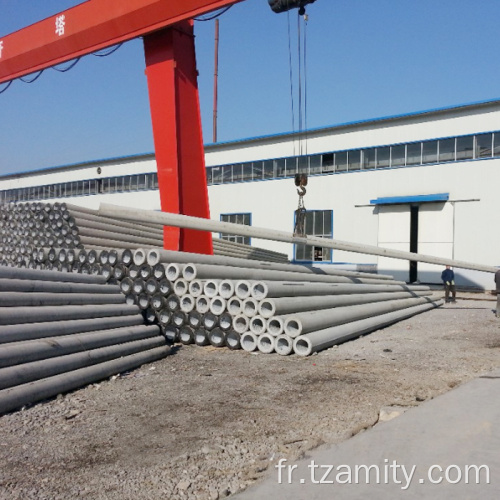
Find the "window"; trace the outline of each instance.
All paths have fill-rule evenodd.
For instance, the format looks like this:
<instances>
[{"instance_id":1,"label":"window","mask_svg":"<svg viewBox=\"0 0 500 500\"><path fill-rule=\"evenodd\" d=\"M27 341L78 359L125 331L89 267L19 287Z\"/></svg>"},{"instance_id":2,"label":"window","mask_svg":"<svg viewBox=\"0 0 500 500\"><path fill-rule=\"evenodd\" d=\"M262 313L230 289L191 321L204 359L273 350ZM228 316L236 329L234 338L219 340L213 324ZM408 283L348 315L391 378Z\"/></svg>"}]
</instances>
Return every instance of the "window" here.
<instances>
[{"instance_id":1,"label":"window","mask_svg":"<svg viewBox=\"0 0 500 500\"><path fill-rule=\"evenodd\" d=\"M335 170L338 171L346 171L347 169L347 153L348 152L345 151L341 152L335 153Z\"/></svg>"},{"instance_id":2,"label":"window","mask_svg":"<svg viewBox=\"0 0 500 500\"><path fill-rule=\"evenodd\" d=\"M322 169L321 164L322 155L312 155L314 156L310 156L310 163L309 168L310 174L317 174L321 173Z\"/></svg>"},{"instance_id":3,"label":"window","mask_svg":"<svg viewBox=\"0 0 500 500\"><path fill-rule=\"evenodd\" d=\"M306 212L305 223L305 231L308 236L313 236L327 238L333 238L333 210L312 210ZM332 258L331 249L318 246L296 245L295 250L295 260L300 261L316 262L325 261L331 262Z\"/></svg>"},{"instance_id":4,"label":"window","mask_svg":"<svg viewBox=\"0 0 500 500\"><path fill-rule=\"evenodd\" d=\"M376 162L376 148L371 148L363 150L363 169L370 169L375 168Z\"/></svg>"},{"instance_id":5,"label":"window","mask_svg":"<svg viewBox=\"0 0 500 500\"><path fill-rule=\"evenodd\" d=\"M388 168L390 165L390 157L391 151L390 147L379 147L381 148L377 148L377 168Z\"/></svg>"},{"instance_id":6,"label":"window","mask_svg":"<svg viewBox=\"0 0 500 500\"><path fill-rule=\"evenodd\" d=\"M259 180L263 178L263 162L261 161L255 161L257 162L253 162L253 179L255 180Z\"/></svg>"},{"instance_id":7,"label":"window","mask_svg":"<svg viewBox=\"0 0 500 500\"><path fill-rule=\"evenodd\" d=\"M221 182L224 183L229 183L233 182L233 166L231 165L227 165L222 167L222 178ZM241 178L241 165L237 165L234 169L234 181L240 180Z\"/></svg>"},{"instance_id":8,"label":"window","mask_svg":"<svg viewBox=\"0 0 500 500\"><path fill-rule=\"evenodd\" d=\"M444 162L455 161L455 138L447 139L439 140L439 161Z\"/></svg>"},{"instance_id":9,"label":"window","mask_svg":"<svg viewBox=\"0 0 500 500\"><path fill-rule=\"evenodd\" d=\"M422 147L422 143L411 143L407 145L407 160L406 165L420 165L421 163Z\"/></svg>"},{"instance_id":10,"label":"window","mask_svg":"<svg viewBox=\"0 0 500 500\"><path fill-rule=\"evenodd\" d=\"M494 156L496 157L500 156L500 132L496 132L494 135Z\"/></svg>"},{"instance_id":11,"label":"window","mask_svg":"<svg viewBox=\"0 0 500 500\"><path fill-rule=\"evenodd\" d=\"M492 144L493 138L491 133L486 134L476 135L475 150L475 158L483 158L492 157Z\"/></svg>"},{"instance_id":12,"label":"window","mask_svg":"<svg viewBox=\"0 0 500 500\"><path fill-rule=\"evenodd\" d=\"M286 159L277 159L279 160L275 160L276 166L276 177L283 177L285 176L286 168Z\"/></svg>"},{"instance_id":13,"label":"window","mask_svg":"<svg viewBox=\"0 0 500 500\"><path fill-rule=\"evenodd\" d=\"M422 143L422 164L437 163L437 149L438 141L427 141Z\"/></svg>"},{"instance_id":14,"label":"window","mask_svg":"<svg viewBox=\"0 0 500 500\"><path fill-rule=\"evenodd\" d=\"M355 170L359 170L361 167L361 150L352 150L348 152L348 170L350 171Z\"/></svg>"},{"instance_id":15,"label":"window","mask_svg":"<svg viewBox=\"0 0 500 500\"><path fill-rule=\"evenodd\" d=\"M277 176L274 167L278 160L267 160L263 162L263 178L273 178Z\"/></svg>"},{"instance_id":16,"label":"window","mask_svg":"<svg viewBox=\"0 0 500 500\"><path fill-rule=\"evenodd\" d=\"M391 146L391 167L398 167L405 166L406 162L406 145L397 145L395 146Z\"/></svg>"},{"instance_id":17,"label":"window","mask_svg":"<svg viewBox=\"0 0 500 500\"><path fill-rule=\"evenodd\" d=\"M219 219L223 222L227 222L246 225L251 226L251 213L238 213L236 214L221 214ZM250 245L250 237L227 234L222 233L220 236L222 239L236 243Z\"/></svg>"},{"instance_id":18,"label":"window","mask_svg":"<svg viewBox=\"0 0 500 500\"><path fill-rule=\"evenodd\" d=\"M474 145L473 140L473 136L464 136L462 137L457 137L456 142L456 160L472 159L473 157Z\"/></svg>"},{"instance_id":19,"label":"window","mask_svg":"<svg viewBox=\"0 0 500 500\"><path fill-rule=\"evenodd\" d=\"M309 157L307 156L300 156L297 158L298 164L298 173L303 173L308 174L309 166Z\"/></svg>"},{"instance_id":20,"label":"window","mask_svg":"<svg viewBox=\"0 0 500 500\"><path fill-rule=\"evenodd\" d=\"M322 171L325 172L333 172L334 170L334 154L332 153L327 153L322 155Z\"/></svg>"},{"instance_id":21,"label":"window","mask_svg":"<svg viewBox=\"0 0 500 500\"><path fill-rule=\"evenodd\" d=\"M295 175L297 172L297 157L292 157L290 158L286 158L286 177L296 176Z\"/></svg>"},{"instance_id":22,"label":"window","mask_svg":"<svg viewBox=\"0 0 500 500\"><path fill-rule=\"evenodd\" d=\"M242 180L246 181L253 180L253 163L246 163L242 165L243 171L242 176Z\"/></svg>"}]
</instances>

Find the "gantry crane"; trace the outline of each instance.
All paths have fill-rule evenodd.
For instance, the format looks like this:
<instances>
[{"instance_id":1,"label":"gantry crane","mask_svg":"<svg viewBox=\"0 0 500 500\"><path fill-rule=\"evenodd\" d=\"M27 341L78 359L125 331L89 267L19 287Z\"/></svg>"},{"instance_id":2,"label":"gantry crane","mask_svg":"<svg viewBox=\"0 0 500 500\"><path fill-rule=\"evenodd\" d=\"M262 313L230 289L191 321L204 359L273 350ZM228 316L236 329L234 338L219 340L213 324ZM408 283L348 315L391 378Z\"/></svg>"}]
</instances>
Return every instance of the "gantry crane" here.
<instances>
[{"instance_id":1,"label":"gantry crane","mask_svg":"<svg viewBox=\"0 0 500 500\"><path fill-rule=\"evenodd\" d=\"M161 210L210 219L199 102L193 26L193 18L246 0L99 0L88 0L76 6L6 36L0 38L0 84L138 37L143 37L147 77L161 205ZM210 233L176 228L165 228L163 246L167 249L212 254L212 239ZM302 9L316 0L267 0L274 12L282 12L294 8Z\"/></svg>"}]
</instances>

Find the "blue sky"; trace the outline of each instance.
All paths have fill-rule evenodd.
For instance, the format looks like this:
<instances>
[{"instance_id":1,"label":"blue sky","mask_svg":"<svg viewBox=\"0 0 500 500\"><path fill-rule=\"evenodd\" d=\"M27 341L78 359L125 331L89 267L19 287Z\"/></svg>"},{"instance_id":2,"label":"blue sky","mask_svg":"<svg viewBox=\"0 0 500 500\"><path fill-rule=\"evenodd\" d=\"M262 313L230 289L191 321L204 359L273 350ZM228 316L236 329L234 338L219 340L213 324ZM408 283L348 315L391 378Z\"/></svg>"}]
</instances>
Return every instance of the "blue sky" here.
<instances>
[{"instance_id":1,"label":"blue sky","mask_svg":"<svg viewBox=\"0 0 500 500\"><path fill-rule=\"evenodd\" d=\"M318 0L308 8L307 43L307 127L315 128L341 123L499 98L500 66L496 60L500 43L498 36L499 0ZM153 152L153 145L142 41L138 39L126 43L110 57L87 56L66 74L47 69L32 85L16 81L0 96L0 175L105 158ZM219 95L218 141L227 141L293 130L290 92L288 38L288 19L292 30L293 73L297 78L297 12L276 15L270 10L267 0L247 0L234 6L220 18ZM212 143L214 21L195 23L203 130L206 143ZM82 2L75 0L0 0L0 38L12 32ZM297 119L298 102L295 98L295 114Z\"/></svg>"}]
</instances>

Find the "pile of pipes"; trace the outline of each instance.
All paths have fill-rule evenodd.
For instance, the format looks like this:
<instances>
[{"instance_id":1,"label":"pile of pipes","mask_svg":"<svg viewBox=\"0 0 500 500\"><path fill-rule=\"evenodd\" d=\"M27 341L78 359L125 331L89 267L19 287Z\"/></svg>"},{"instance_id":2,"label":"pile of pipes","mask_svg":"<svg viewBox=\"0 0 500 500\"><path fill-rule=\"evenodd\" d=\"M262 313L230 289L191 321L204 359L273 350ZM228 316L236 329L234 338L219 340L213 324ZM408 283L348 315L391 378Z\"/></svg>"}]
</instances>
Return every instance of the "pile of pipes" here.
<instances>
[{"instance_id":1,"label":"pile of pipes","mask_svg":"<svg viewBox=\"0 0 500 500\"><path fill-rule=\"evenodd\" d=\"M305 356L435 307L442 303L432 301L430 287L418 285L409 286L388 276L330 269L320 270L306 266L253 261L155 249L135 249L132 256L122 253L122 265L126 266L120 286L129 304L137 304L144 310L147 321L160 324L163 332L170 341L186 344L225 346L230 348L286 355L294 353Z\"/></svg>"},{"instance_id":2,"label":"pile of pipes","mask_svg":"<svg viewBox=\"0 0 500 500\"><path fill-rule=\"evenodd\" d=\"M98 249L133 249L141 247L163 247L163 226L153 223L132 223L113 218L99 216L99 211L63 203L46 204L40 203L11 203L0 206L0 264L34 268L55 268L59 270L67 270L65 264L71 264L72 271L79 272L82 265L84 273L93 272L85 262L73 262L69 256L70 262L48 261L48 252L58 249L70 250L75 248ZM288 262L287 256L281 253L232 242L218 238L213 238L214 254L224 256L231 256L257 260L266 260L272 262Z\"/></svg>"},{"instance_id":3,"label":"pile of pipes","mask_svg":"<svg viewBox=\"0 0 500 500\"><path fill-rule=\"evenodd\" d=\"M432 301L430 288L423 286L409 286L389 276L328 268L318 268L288 263L249 259L248 255L214 256L160 250L158 240L146 238L146 223L126 222L112 216L103 216L94 211L72 206L29 204L23 208L8 204L3 223L11 231L2 231L4 240L9 238L19 225L30 228L30 219L22 214L38 213L38 222L33 228L46 234L31 243L40 245L33 249L25 234L14 233L24 251L16 253L10 240L3 248L0 258L16 265L54 269L101 276L120 286L128 304L137 306L142 310L146 323L158 325L168 340L187 344L227 346L231 349L258 350L265 353L275 352L284 356L293 352L304 356L435 307L442 303ZM64 248L46 248L54 237L63 238L62 228L66 228ZM118 228L123 233L111 232L111 228ZM159 239L162 226L157 225ZM135 228L135 234L127 236Z\"/></svg>"},{"instance_id":4,"label":"pile of pipes","mask_svg":"<svg viewBox=\"0 0 500 500\"><path fill-rule=\"evenodd\" d=\"M166 356L169 349L159 327L155 325L146 325L138 306L127 304L119 286L106 284L105 277L0 266L0 414L83 386L156 360Z\"/></svg>"}]
</instances>

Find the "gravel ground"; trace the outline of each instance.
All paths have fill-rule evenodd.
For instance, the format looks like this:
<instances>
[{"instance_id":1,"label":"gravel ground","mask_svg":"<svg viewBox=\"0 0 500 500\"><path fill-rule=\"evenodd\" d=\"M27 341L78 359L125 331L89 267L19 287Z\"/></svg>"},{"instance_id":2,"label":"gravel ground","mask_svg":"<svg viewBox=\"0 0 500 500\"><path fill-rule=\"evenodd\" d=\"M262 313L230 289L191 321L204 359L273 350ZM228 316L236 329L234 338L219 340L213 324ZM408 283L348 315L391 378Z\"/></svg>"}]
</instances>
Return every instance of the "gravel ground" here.
<instances>
[{"instance_id":1,"label":"gravel ground","mask_svg":"<svg viewBox=\"0 0 500 500\"><path fill-rule=\"evenodd\" d=\"M174 347L166 359L125 374L0 418L0 499L60 499L79 498L100 499L219 499L242 490L266 474L280 457L292 460L322 443L336 443L376 424L383 407L412 407L500 366L500 321L494 317L495 300L491 295L461 295L458 301L310 357L267 355L192 346Z\"/></svg>"}]
</instances>

